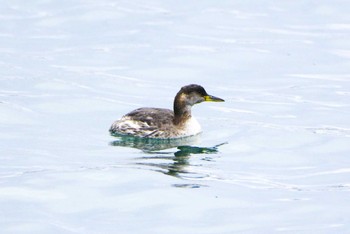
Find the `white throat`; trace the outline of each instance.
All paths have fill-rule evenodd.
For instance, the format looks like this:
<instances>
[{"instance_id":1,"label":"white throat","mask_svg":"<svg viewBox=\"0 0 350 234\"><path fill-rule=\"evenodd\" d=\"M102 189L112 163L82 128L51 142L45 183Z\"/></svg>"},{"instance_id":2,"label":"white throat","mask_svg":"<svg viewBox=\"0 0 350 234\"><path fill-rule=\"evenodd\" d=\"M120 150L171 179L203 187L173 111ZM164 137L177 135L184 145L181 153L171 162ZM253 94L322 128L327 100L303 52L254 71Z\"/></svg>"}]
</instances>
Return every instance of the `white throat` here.
<instances>
[{"instance_id":1,"label":"white throat","mask_svg":"<svg viewBox=\"0 0 350 234\"><path fill-rule=\"evenodd\" d=\"M201 131L201 127L199 123L196 119L195 117L191 116L191 118L186 121L185 129L186 135L196 135L200 133Z\"/></svg>"}]
</instances>

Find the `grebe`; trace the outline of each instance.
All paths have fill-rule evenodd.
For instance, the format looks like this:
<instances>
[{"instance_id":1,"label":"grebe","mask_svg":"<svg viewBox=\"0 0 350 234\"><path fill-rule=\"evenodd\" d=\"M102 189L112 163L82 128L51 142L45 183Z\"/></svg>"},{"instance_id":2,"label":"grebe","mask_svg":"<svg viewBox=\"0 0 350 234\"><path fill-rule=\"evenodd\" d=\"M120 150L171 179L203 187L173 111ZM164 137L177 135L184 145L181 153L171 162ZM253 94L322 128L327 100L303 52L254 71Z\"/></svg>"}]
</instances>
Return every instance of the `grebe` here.
<instances>
[{"instance_id":1,"label":"grebe","mask_svg":"<svg viewBox=\"0 0 350 234\"><path fill-rule=\"evenodd\" d=\"M160 108L139 108L125 115L119 120L115 121L110 128L110 131L112 135L132 136L144 138L148 138L169 139L186 137L196 135L201 132L201 128L198 122L191 114L191 109L194 104L200 103L205 101L220 102L224 102L223 99L209 95L201 85L192 84L182 87L175 97L173 106L173 110Z\"/></svg>"}]
</instances>

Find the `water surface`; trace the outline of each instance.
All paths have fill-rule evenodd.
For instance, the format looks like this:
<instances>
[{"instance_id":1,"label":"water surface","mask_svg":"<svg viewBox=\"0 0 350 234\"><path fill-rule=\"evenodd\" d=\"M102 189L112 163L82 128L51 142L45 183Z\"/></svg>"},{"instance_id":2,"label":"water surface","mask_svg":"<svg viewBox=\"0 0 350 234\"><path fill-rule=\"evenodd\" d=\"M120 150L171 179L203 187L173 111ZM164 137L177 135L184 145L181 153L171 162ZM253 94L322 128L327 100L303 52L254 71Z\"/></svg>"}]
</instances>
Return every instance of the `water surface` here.
<instances>
[{"instance_id":1,"label":"water surface","mask_svg":"<svg viewBox=\"0 0 350 234\"><path fill-rule=\"evenodd\" d=\"M350 180L350 102L350 41L350 5L343 1L261 1L253 4L249 1L131 1L88 1L76 2L50 0L46 1L11 1L1 4L0 49L0 233L255 233L350 233ZM171 108L173 99L180 87L192 83L202 84L210 94L226 99L226 103L204 103L193 107L193 113L202 125L203 133L193 141L162 147L156 144L142 144L118 139L109 135L108 130L113 121L132 110L143 106Z\"/></svg>"}]
</instances>

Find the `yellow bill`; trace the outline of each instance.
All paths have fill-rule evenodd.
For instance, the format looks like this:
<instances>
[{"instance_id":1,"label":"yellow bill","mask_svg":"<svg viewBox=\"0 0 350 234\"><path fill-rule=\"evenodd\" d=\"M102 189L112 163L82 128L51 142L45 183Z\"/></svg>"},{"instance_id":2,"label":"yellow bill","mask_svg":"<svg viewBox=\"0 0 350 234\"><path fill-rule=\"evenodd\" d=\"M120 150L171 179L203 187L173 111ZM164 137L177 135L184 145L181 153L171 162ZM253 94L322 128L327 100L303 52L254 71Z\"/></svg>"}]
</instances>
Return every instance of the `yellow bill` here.
<instances>
[{"instance_id":1,"label":"yellow bill","mask_svg":"<svg viewBox=\"0 0 350 234\"><path fill-rule=\"evenodd\" d=\"M220 98L210 95L205 95L207 96L204 96L205 101L212 102L224 102L224 100Z\"/></svg>"}]
</instances>

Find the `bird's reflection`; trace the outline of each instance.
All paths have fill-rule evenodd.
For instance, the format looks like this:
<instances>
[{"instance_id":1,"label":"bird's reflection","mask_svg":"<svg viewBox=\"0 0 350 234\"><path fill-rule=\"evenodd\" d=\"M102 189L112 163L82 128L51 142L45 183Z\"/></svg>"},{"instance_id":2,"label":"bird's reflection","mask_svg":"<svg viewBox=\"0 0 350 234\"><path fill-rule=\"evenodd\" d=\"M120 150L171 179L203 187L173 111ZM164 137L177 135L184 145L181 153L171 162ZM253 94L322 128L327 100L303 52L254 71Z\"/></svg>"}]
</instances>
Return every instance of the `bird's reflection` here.
<instances>
[{"instance_id":1,"label":"bird's reflection","mask_svg":"<svg viewBox=\"0 0 350 234\"><path fill-rule=\"evenodd\" d=\"M112 135L117 138L116 140L111 142L110 144L114 146L118 146L134 148L139 149L145 152L145 153L149 153L151 154L156 152L156 151L168 149L184 145L194 144L200 141L198 136L197 136L175 139L160 139L144 138L128 136L124 136Z\"/></svg>"},{"instance_id":2,"label":"bird's reflection","mask_svg":"<svg viewBox=\"0 0 350 234\"><path fill-rule=\"evenodd\" d=\"M142 150L145 154L145 156L137 158L138 162L135 164L151 167L155 170L171 176L182 177L199 178L208 176L198 173L194 173L187 169L190 165L189 159L192 154L201 154L205 155L218 153L218 147L226 143L215 145L211 147L204 147L192 146L199 142L199 136L190 137L178 139L148 139L125 136L117 136L117 140L111 142L110 144L113 146L128 147ZM213 158L206 156L200 160L210 161ZM168 149L172 151L164 151ZM176 149L175 153L173 149Z\"/></svg>"}]
</instances>

